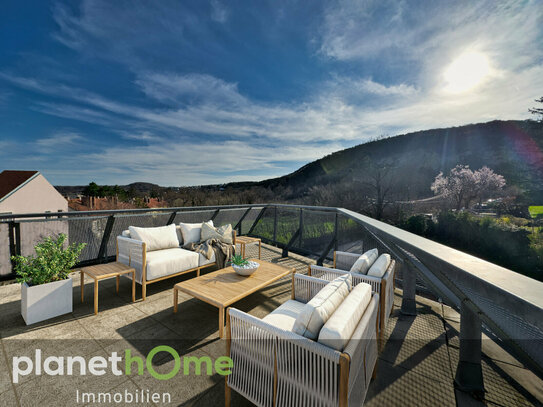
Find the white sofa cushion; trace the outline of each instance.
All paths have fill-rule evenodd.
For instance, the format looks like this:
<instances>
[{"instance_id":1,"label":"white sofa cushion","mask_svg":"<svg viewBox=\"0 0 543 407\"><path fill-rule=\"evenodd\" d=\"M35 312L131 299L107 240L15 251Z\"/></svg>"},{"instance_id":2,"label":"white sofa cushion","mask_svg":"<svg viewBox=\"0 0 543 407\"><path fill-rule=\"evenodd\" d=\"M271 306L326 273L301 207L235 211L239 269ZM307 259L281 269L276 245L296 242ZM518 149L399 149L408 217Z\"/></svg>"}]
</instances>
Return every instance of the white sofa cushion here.
<instances>
[{"instance_id":1,"label":"white sofa cushion","mask_svg":"<svg viewBox=\"0 0 543 407\"><path fill-rule=\"evenodd\" d=\"M349 271L362 274L366 274L369 269L376 260L378 256L378 248L367 251L358 258Z\"/></svg>"},{"instance_id":2,"label":"white sofa cushion","mask_svg":"<svg viewBox=\"0 0 543 407\"><path fill-rule=\"evenodd\" d=\"M335 279L320 290L304 307L302 311L297 317L292 330L295 333L310 339L317 339L321 329L328 319L334 312L351 290L352 286L352 276L348 273Z\"/></svg>"},{"instance_id":3,"label":"white sofa cushion","mask_svg":"<svg viewBox=\"0 0 543 407\"><path fill-rule=\"evenodd\" d=\"M142 241L146 243L146 249L148 252L152 251L179 247L179 243L176 232L175 225L171 223L171 225L159 227L144 228L131 226L129 228L131 238L137 240Z\"/></svg>"},{"instance_id":4,"label":"white sofa cushion","mask_svg":"<svg viewBox=\"0 0 543 407\"><path fill-rule=\"evenodd\" d=\"M179 224L183 238L183 245L186 245L190 243L198 243L201 241L201 237L202 223L181 223ZM203 222L209 225L213 227L213 221Z\"/></svg>"},{"instance_id":5,"label":"white sofa cushion","mask_svg":"<svg viewBox=\"0 0 543 407\"><path fill-rule=\"evenodd\" d=\"M216 229L213 225L208 224L203 222L201 232L201 241L205 241L209 239L215 239L222 242L229 244L233 244L232 228L231 224L224 225Z\"/></svg>"},{"instance_id":6,"label":"white sofa cushion","mask_svg":"<svg viewBox=\"0 0 543 407\"><path fill-rule=\"evenodd\" d=\"M391 256L388 254L382 254L375 262L368 271L366 275L371 276L382 278L390 264L391 260Z\"/></svg>"},{"instance_id":7,"label":"white sofa cushion","mask_svg":"<svg viewBox=\"0 0 543 407\"><path fill-rule=\"evenodd\" d=\"M216 261L215 252L216 251L212 250L211 258L207 259L206 256L201 253L197 253L199 254L199 266L202 266L210 264L215 262Z\"/></svg>"},{"instance_id":8,"label":"white sofa cushion","mask_svg":"<svg viewBox=\"0 0 543 407\"><path fill-rule=\"evenodd\" d=\"M183 243L183 239L180 227L179 225L176 225L176 231L178 240L180 245L184 244ZM121 236L129 238L131 238L131 235L129 230L127 229L128 230L124 230L121 232Z\"/></svg>"},{"instance_id":9,"label":"white sofa cushion","mask_svg":"<svg viewBox=\"0 0 543 407\"><path fill-rule=\"evenodd\" d=\"M292 331L296 319L303 309L306 304L295 300L288 300L269 314L264 317L262 320L274 326L287 331Z\"/></svg>"},{"instance_id":10,"label":"white sofa cushion","mask_svg":"<svg viewBox=\"0 0 543 407\"><path fill-rule=\"evenodd\" d=\"M343 301L332 315L326 322L319 333L318 342L341 352L345 348L358 324L368 305L371 300L372 292L371 286L366 283L360 283L355 287Z\"/></svg>"},{"instance_id":11,"label":"white sofa cushion","mask_svg":"<svg viewBox=\"0 0 543 407\"><path fill-rule=\"evenodd\" d=\"M172 248L157 251L153 251L146 254L146 280L152 280L184 271L196 268L199 266L199 254L191 251L180 248Z\"/></svg>"}]
</instances>

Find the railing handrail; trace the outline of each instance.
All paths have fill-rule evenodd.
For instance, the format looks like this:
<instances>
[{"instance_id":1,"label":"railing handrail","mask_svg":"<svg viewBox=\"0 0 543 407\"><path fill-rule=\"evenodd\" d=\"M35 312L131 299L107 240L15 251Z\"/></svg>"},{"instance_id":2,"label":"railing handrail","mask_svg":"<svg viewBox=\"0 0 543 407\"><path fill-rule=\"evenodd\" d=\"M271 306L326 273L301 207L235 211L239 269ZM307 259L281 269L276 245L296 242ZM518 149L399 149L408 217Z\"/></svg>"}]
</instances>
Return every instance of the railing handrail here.
<instances>
[{"instance_id":1,"label":"railing handrail","mask_svg":"<svg viewBox=\"0 0 543 407\"><path fill-rule=\"evenodd\" d=\"M335 207L314 206L290 204L268 203L262 203L258 204L219 205L205 206L177 207L151 208L123 209L84 211L50 212L34 213L20 213L4 214L0 215L0 222L11 221L14 219L37 218L50 218L79 216L90 215L105 215L126 214L171 212L176 211L182 212L185 211L199 211L221 209L238 209L251 208L274 207L280 207L288 209L306 209L329 212L335 212L339 209Z\"/></svg>"},{"instance_id":2,"label":"railing handrail","mask_svg":"<svg viewBox=\"0 0 543 407\"><path fill-rule=\"evenodd\" d=\"M458 270L468 273L477 278L525 301L543 311L543 283L534 279L458 250L412 233L391 225L346 209L338 208L339 212L350 218L378 231L401 246L417 255L422 251L436 260Z\"/></svg>"}]
</instances>

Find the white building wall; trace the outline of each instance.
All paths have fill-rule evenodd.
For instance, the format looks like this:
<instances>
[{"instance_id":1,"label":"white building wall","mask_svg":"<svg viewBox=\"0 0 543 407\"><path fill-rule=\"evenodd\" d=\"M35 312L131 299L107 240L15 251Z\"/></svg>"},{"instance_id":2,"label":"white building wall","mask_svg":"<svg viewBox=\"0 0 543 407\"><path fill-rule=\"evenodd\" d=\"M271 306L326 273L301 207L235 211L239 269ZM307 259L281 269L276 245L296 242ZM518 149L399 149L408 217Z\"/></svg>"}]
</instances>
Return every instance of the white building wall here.
<instances>
[{"instance_id":1,"label":"white building wall","mask_svg":"<svg viewBox=\"0 0 543 407\"><path fill-rule=\"evenodd\" d=\"M64 212L68 211L68 201L40 174L0 202L0 213L10 212L15 214L28 213L58 212L60 210ZM21 244L21 254L26 256L35 254L34 246L48 236L55 237L62 233L69 235L68 221L55 219L45 222L41 219L20 220ZM11 273L11 266L9 249L8 224L2 224L0 228L0 276Z\"/></svg>"},{"instance_id":2,"label":"white building wall","mask_svg":"<svg viewBox=\"0 0 543 407\"><path fill-rule=\"evenodd\" d=\"M41 173L12 194L0 202L0 213L4 213L8 212L15 213L38 213L50 211L51 212L64 211L68 211L68 202L45 178Z\"/></svg>"}]
</instances>

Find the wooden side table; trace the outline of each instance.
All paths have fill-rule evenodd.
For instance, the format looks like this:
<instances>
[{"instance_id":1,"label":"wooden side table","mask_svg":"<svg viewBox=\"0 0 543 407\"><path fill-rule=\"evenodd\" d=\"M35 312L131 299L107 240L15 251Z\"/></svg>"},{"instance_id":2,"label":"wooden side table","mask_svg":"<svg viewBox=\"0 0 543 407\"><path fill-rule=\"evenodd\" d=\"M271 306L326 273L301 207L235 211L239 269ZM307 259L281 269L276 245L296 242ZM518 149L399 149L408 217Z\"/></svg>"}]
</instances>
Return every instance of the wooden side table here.
<instances>
[{"instance_id":1,"label":"wooden side table","mask_svg":"<svg viewBox=\"0 0 543 407\"><path fill-rule=\"evenodd\" d=\"M119 262L113 262L111 263L101 264L80 268L81 282L81 302L84 303L84 276L85 274L94 280L94 314L98 314L98 281L116 277L116 290L118 294L120 277L123 274L132 274L132 302L135 302L135 269Z\"/></svg>"},{"instance_id":2,"label":"wooden side table","mask_svg":"<svg viewBox=\"0 0 543 407\"><path fill-rule=\"evenodd\" d=\"M258 241L259 249L258 259L261 259L261 240L262 239L253 237L245 236L236 236L235 241L236 245L239 244L240 246L241 253L240 253L242 257L245 257L246 247L247 244L257 243Z\"/></svg>"}]
</instances>

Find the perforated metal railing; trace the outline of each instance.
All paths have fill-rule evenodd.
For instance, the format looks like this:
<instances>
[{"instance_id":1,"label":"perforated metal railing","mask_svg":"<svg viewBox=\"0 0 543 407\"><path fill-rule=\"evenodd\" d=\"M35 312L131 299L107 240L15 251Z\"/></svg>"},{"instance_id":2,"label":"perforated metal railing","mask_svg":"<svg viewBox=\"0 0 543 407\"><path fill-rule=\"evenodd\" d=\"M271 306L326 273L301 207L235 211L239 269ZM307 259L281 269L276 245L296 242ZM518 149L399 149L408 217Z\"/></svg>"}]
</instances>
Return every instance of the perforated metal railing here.
<instances>
[{"instance_id":1,"label":"perforated metal railing","mask_svg":"<svg viewBox=\"0 0 543 407\"><path fill-rule=\"evenodd\" d=\"M265 242L283 249L283 255L287 256L289 251L313 258L319 263L332 259L334 249L359 253L364 249L378 247L381 252L390 252L398 263L397 283L401 285L417 284L415 288L428 290L448 304L462 312L462 317L467 312L472 312L485 328L537 375L543 378L543 283L537 281L472 256L354 212L340 208L274 204L246 205L80 212L4 215L0 216L0 279L14 279L10 257L15 254L32 255L34 245L47 236L66 233L70 242L83 242L88 243L80 258L80 265L94 264L113 260L115 255L115 237L130 226L158 226L182 222L200 222L212 219L216 225L232 224L238 233L260 237ZM404 304L408 304L410 290L406 287L404 291Z\"/></svg>"}]
</instances>

